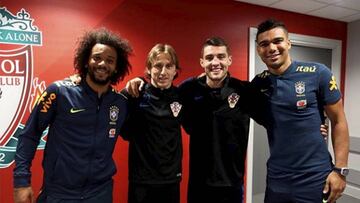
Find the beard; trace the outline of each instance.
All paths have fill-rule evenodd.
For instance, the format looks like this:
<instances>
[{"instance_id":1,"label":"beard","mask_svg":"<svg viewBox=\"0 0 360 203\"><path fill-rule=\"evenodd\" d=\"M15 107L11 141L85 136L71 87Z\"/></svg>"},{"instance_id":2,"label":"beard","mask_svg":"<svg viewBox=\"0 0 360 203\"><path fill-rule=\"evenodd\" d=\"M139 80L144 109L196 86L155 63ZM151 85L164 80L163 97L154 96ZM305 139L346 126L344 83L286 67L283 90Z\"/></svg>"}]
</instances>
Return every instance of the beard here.
<instances>
[{"instance_id":1,"label":"beard","mask_svg":"<svg viewBox=\"0 0 360 203\"><path fill-rule=\"evenodd\" d=\"M108 77L104 78L100 78L96 76L95 71L94 69L88 69L88 73L91 80L92 81L96 84L101 85L107 85L111 80L114 76L115 72L109 73Z\"/></svg>"}]
</instances>

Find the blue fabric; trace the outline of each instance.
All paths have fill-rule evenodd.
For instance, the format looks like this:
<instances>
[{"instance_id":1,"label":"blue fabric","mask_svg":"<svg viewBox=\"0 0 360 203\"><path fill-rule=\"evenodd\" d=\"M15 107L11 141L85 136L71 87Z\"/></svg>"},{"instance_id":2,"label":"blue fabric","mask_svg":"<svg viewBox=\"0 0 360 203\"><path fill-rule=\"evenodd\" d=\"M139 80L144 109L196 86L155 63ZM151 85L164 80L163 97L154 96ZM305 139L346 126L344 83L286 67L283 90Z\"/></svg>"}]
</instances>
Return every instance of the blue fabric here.
<instances>
[{"instance_id":1,"label":"blue fabric","mask_svg":"<svg viewBox=\"0 0 360 203\"><path fill-rule=\"evenodd\" d=\"M112 157L113 152L117 138L123 123L127 115L127 102L125 98L111 89L100 97L83 81L79 86L67 81L57 81L49 86L43 93L41 98L33 110L28 120L25 128L20 134L15 158L16 166L14 170L14 187L29 186L31 174L30 170L31 162L35 154L36 149L43 131L49 126L49 132L47 136L47 141L44 153L43 167L44 169L44 185L49 195L58 198L67 198L71 199L84 198L95 194L112 179L112 177L116 172L116 167Z\"/></svg>"},{"instance_id":2,"label":"blue fabric","mask_svg":"<svg viewBox=\"0 0 360 203\"><path fill-rule=\"evenodd\" d=\"M268 102L267 107L267 124L265 125L267 130L270 149L270 156L268 163L269 172L274 171L303 172L326 171L331 169L331 158L324 140L319 129L324 120L323 109L324 105L336 103L341 97L340 91L334 83L334 77L328 68L322 64L299 62L294 61L288 69L281 75L274 75L266 71L256 76L252 83L255 84L266 97Z\"/></svg>"},{"instance_id":3,"label":"blue fabric","mask_svg":"<svg viewBox=\"0 0 360 203\"><path fill-rule=\"evenodd\" d=\"M331 171L325 172L295 173L278 173L277 176L267 177L267 185L264 202L267 203L318 203L322 202L324 195L322 191L324 187L326 178Z\"/></svg>"},{"instance_id":4,"label":"blue fabric","mask_svg":"<svg viewBox=\"0 0 360 203\"><path fill-rule=\"evenodd\" d=\"M67 199L55 198L46 194L46 192L42 192L39 196L36 201L38 203L113 203L113 182L111 182L111 183L102 188L98 193L94 194L94 196L84 199Z\"/></svg>"}]
</instances>

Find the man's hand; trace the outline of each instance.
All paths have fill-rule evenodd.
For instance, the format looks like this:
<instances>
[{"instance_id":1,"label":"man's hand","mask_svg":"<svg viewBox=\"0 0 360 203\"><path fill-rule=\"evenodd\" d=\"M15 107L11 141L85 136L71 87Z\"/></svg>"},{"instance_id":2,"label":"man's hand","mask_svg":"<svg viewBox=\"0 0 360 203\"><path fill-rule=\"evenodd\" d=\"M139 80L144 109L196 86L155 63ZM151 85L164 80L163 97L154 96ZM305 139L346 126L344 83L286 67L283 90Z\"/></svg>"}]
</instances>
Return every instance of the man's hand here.
<instances>
[{"instance_id":1,"label":"man's hand","mask_svg":"<svg viewBox=\"0 0 360 203\"><path fill-rule=\"evenodd\" d=\"M322 124L320 127L320 131L323 136L326 141L328 137L328 125L326 124Z\"/></svg>"},{"instance_id":2,"label":"man's hand","mask_svg":"<svg viewBox=\"0 0 360 203\"><path fill-rule=\"evenodd\" d=\"M35 203L33 191L31 187L31 186L27 187L14 188L14 202L17 203Z\"/></svg>"},{"instance_id":3,"label":"man's hand","mask_svg":"<svg viewBox=\"0 0 360 203\"><path fill-rule=\"evenodd\" d=\"M75 74L70 76L69 77L71 81L72 82L78 85L79 83L80 85L81 79L81 78L79 74Z\"/></svg>"},{"instance_id":4,"label":"man's hand","mask_svg":"<svg viewBox=\"0 0 360 203\"><path fill-rule=\"evenodd\" d=\"M201 74L196 77L199 78L200 78L206 75L206 73L204 72L202 73Z\"/></svg>"},{"instance_id":5,"label":"man's hand","mask_svg":"<svg viewBox=\"0 0 360 203\"><path fill-rule=\"evenodd\" d=\"M346 178L337 173L333 171L328 175L323 192L325 194L329 192L330 192L330 194L327 200L328 203L332 203L336 201L339 197L340 198L346 186Z\"/></svg>"},{"instance_id":6,"label":"man's hand","mask_svg":"<svg viewBox=\"0 0 360 203\"><path fill-rule=\"evenodd\" d=\"M126 91L133 97L137 97L135 98L139 97L139 94L141 90L142 90L145 83L141 78L137 77L137 78L132 79L127 82L126 87Z\"/></svg>"}]
</instances>

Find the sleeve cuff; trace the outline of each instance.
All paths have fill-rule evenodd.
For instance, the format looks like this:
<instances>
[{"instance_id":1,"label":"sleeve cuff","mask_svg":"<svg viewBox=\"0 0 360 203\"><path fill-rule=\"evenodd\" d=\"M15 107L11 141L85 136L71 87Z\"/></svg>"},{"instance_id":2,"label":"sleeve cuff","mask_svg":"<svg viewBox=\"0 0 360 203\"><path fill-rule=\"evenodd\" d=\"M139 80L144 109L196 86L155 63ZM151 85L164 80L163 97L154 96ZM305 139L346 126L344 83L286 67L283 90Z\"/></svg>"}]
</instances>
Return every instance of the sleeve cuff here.
<instances>
[{"instance_id":1,"label":"sleeve cuff","mask_svg":"<svg viewBox=\"0 0 360 203\"><path fill-rule=\"evenodd\" d=\"M13 179L14 188L25 187L30 186L31 184L31 176L17 176L19 177L14 176Z\"/></svg>"}]
</instances>

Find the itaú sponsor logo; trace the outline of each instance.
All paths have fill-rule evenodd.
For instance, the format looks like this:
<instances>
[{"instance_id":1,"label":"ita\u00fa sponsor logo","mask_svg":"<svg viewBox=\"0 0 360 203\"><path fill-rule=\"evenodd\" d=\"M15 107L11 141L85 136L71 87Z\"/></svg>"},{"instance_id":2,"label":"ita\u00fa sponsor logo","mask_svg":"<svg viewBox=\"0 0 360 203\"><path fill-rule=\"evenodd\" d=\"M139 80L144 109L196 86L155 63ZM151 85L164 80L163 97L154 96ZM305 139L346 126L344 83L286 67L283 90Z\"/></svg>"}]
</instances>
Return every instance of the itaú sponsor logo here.
<instances>
[{"instance_id":1,"label":"ita\u00fa sponsor logo","mask_svg":"<svg viewBox=\"0 0 360 203\"><path fill-rule=\"evenodd\" d=\"M309 73L313 72L317 72L316 71L317 68L314 66L299 66L296 68L296 72L311 72Z\"/></svg>"}]
</instances>

